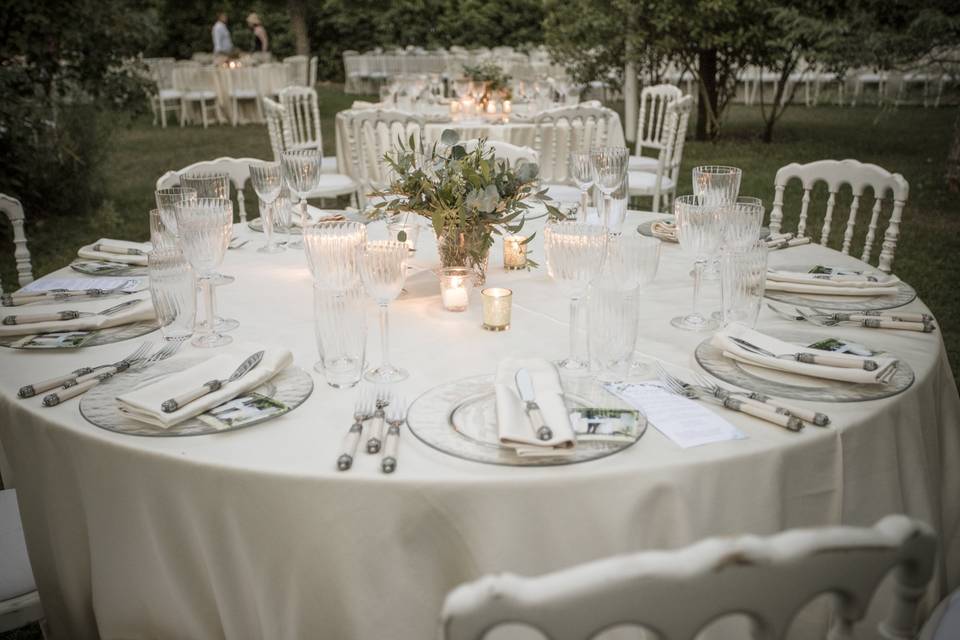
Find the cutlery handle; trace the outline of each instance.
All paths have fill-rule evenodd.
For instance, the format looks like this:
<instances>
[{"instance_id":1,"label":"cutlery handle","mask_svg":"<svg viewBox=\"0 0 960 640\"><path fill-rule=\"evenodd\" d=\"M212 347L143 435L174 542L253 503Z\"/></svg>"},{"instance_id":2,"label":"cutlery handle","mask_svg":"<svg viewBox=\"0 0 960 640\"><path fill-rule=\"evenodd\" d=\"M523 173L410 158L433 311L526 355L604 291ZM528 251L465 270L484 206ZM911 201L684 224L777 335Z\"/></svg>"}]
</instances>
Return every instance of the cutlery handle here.
<instances>
[{"instance_id":1,"label":"cutlery handle","mask_svg":"<svg viewBox=\"0 0 960 640\"><path fill-rule=\"evenodd\" d=\"M383 439L384 415L383 410L378 410L374 415L373 420L373 424L370 435L366 443L366 451L370 454L374 454L380 452Z\"/></svg>"},{"instance_id":2,"label":"cutlery handle","mask_svg":"<svg viewBox=\"0 0 960 640\"><path fill-rule=\"evenodd\" d=\"M59 390L45 396L42 401L43 406L48 407L55 406L65 401L73 398L84 393L102 382L112 376L111 373L106 375L101 375Z\"/></svg>"},{"instance_id":3,"label":"cutlery handle","mask_svg":"<svg viewBox=\"0 0 960 640\"><path fill-rule=\"evenodd\" d=\"M38 313L30 314L8 315L3 318L2 325L22 325L32 323L73 320L80 317L80 313L76 311L59 311L61 312Z\"/></svg>"},{"instance_id":4,"label":"cutlery handle","mask_svg":"<svg viewBox=\"0 0 960 640\"><path fill-rule=\"evenodd\" d=\"M795 359L801 363L831 366L845 368L862 369L868 371L873 371L877 369L878 365L874 360L866 359L850 359L832 355L814 354L804 352L795 354Z\"/></svg>"},{"instance_id":5,"label":"cutlery handle","mask_svg":"<svg viewBox=\"0 0 960 640\"><path fill-rule=\"evenodd\" d=\"M859 314L847 314L851 320L877 319L910 322L929 323L934 321L933 315L922 313L896 312L866 311Z\"/></svg>"},{"instance_id":6,"label":"cutlery handle","mask_svg":"<svg viewBox=\"0 0 960 640\"><path fill-rule=\"evenodd\" d=\"M552 430L546 425L539 408L536 404L527 405L526 412L537 438L542 441L547 441L553 438Z\"/></svg>"},{"instance_id":7,"label":"cutlery handle","mask_svg":"<svg viewBox=\"0 0 960 640\"><path fill-rule=\"evenodd\" d=\"M866 317L858 320L863 327L874 329L886 329L915 331L928 333L934 331L934 324L927 322L917 322L911 321L874 318Z\"/></svg>"},{"instance_id":8,"label":"cutlery handle","mask_svg":"<svg viewBox=\"0 0 960 640\"><path fill-rule=\"evenodd\" d=\"M341 455L337 458L337 466L338 470L343 471L350 469L357 452L358 445L362 434L363 426L363 422L354 422L348 431L343 442Z\"/></svg>"},{"instance_id":9,"label":"cutlery handle","mask_svg":"<svg viewBox=\"0 0 960 640\"><path fill-rule=\"evenodd\" d=\"M729 397L723 401L723 406L731 410L744 413L772 423L785 428L791 431L800 431L803 427L803 423L799 418L795 416L778 413L771 409L759 408L752 404L748 404L739 399Z\"/></svg>"},{"instance_id":10,"label":"cutlery handle","mask_svg":"<svg viewBox=\"0 0 960 640\"><path fill-rule=\"evenodd\" d=\"M784 412L797 417L818 426L826 426L830 423L830 419L826 414L786 404L759 393L751 393L748 397L752 400L762 403L762 405L768 408L773 408L780 412Z\"/></svg>"},{"instance_id":11,"label":"cutlery handle","mask_svg":"<svg viewBox=\"0 0 960 640\"><path fill-rule=\"evenodd\" d=\"M221 380L212 380L205 383L200 387L165 401L161 405L161 410L166 413L171 413L200 398L221 388L222 384Z\"/></svg>"},{"instance_id":12,"label":"cutlery handle","mask_svg":"<svg viewBox=\"0 0 960 640\"><path fill-rule=\"evenodd\" d=\"M384 448L384 453L381 462L381 469L383 473L391 473L396 469L397 463L397 452L399 437L399 425L392 425L388 428Z\"/></svg>"},{"instance_id":13,"label":"cutlery handle","mask_svg":"<svg viewBox=\"0 0 960 640\"><path fill-rule=\"evenodd\" d=\"M5 296L2 301L3 306L19 306L50 299L48 296L38 295L33 296L26 296L13 298Z\"/></svg>"},{"instance_id":14,"label":"cutlery handle","mask_svg":"<svg viewBox=\"0 0 960 640\"><path fill-rule=\"evenodd\" d=\"M65 385L79 376L87 375L93 371L89 368L82 368L74 372L21 387L18 392L18 397L23 398L28 398L57 387Z\"/></svg>"}]
</instances>

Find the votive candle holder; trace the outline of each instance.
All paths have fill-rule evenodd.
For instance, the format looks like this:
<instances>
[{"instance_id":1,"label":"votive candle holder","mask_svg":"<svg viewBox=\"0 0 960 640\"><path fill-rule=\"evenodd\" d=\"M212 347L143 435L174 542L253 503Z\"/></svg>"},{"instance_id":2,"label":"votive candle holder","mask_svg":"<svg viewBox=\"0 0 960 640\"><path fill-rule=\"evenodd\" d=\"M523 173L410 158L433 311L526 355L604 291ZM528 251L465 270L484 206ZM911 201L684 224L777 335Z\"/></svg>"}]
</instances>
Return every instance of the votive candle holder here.
<instances>
[{"instance_id":1,"label":"votive candle holder","mask_svg":"<svg viewBox=\"0 0 960 640\"><path fill-rule=\"evenodd\" d=\"M460 312L467 310L469 303L469 291L472 284L473 273L470 269L462 267L450 267L441 269L440 274L441 300L445 311Z\"/></svg>"},{"instance_id":2,"label":"votive candle holder","mask_svg":"<svg viewBox=\"0 0 960 640\"><path fill-rule=\"evenodd\" d=\"M516 270L525 268L527 263L525 238L518 235L505 235L503 242L503 248L504 268L510 270Z\"/></svg>"},{"instance_id":3,"label":"votive candle holder","mask_svg":"<svg viewBox=\"0 0 960 640\"><path fill-rule=\"evenodd\" d=\"M499 287L492 287L481 290L483 305L483 328L490 331L504 331L510 328L512 305L512 290Z\"/></svg>"}]
</instances>

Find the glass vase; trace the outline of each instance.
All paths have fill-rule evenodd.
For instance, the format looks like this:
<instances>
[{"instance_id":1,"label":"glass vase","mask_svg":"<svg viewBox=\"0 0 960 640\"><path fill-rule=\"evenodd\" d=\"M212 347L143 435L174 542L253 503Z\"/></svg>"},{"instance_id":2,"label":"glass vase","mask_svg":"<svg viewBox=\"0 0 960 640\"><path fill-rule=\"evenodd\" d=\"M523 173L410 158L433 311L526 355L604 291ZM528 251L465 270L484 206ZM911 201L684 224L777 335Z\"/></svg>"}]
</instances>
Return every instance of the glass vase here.
<instances>
[{"instance_id":1,"label":"glass vase","mask_svg":"<svg viewBox=\"0 0 960 640\"><path fill-rule=\"evenodd\" d=\"M438 235L438 250L442 268L465 267L472 270L474 283L476 287L484 286L492 238L490 232L480 229L469 229L465 230L451 229Z\"/></svg>"}]
</instances>

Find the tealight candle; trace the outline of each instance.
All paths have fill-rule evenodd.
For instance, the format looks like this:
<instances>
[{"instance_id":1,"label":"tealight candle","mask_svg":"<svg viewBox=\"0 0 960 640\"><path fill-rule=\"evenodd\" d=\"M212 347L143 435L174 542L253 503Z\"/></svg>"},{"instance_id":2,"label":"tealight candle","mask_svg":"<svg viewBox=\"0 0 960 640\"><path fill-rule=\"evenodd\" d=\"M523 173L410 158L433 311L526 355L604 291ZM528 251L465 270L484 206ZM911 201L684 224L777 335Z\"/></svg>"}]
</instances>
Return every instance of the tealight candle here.
<instances>
[{"instance_id":1,"label":"tealight candle","mask_svg":"<svg viewBox=\"0 0 960 640\"><path fill-rule=\"evenodd\" d=\"M469 302L469 288L472 282L472 272L469 268L457 267L443 268L440 273L441 298L444 309L456 312L461 312L467 309Z\"/></svg>"},{"instance_id":2,"label":"tealight candle","mask_svg":"<svg viewBox=\"0 0 960 640\"><path fill-rule=\"evenodd\" d=\"M461 111L462 106L461 106L460 102L456 101L451 101L449 107L450 105L450 115L454 116L458 115Z\"/></svg>"},{"instance_id":3,"label":"tealight candle","mask_svg":"<svg viewBox=\"0 0 960 640\"><path fill-rule=\"evenodd\" d=\"M497 111L497 107L495 101L491 100L487 103L486 110L487 115L494 115Z\"/></svg>"},{"instance_id":4,"label":"tealight candle","mask_svg":"<svg viewBox=\"0 0 960 640\"><path fill-rule=\"evenodd\" d=\"M525 238L518 235L505 235L503 242L503 246L504 268L511 270L523 269L526 265L526 245L524 242Z\"/></svg>"},{"instance_id":5,"label":"tealight candle","mask_svg":"<svg viewBox=\"0 0 960 640\"><path fill-rule=\"evenodd\" d=\"M493 287L482 290L483 310L483 328L492 331L504 331L510 328L512 300L512 290L505 288Z\"/></svg>"},{"instance_id":6,"label":"tealight candle","mask_svg":"<svg viewBox=\"0 0 960 640\"><path fill-rule=\"evenodd\" d=\"M504 100L502 104L502 110L504 114L508 114L512 112L512 105L511 100Z\"/></svg>"}]
</instances>

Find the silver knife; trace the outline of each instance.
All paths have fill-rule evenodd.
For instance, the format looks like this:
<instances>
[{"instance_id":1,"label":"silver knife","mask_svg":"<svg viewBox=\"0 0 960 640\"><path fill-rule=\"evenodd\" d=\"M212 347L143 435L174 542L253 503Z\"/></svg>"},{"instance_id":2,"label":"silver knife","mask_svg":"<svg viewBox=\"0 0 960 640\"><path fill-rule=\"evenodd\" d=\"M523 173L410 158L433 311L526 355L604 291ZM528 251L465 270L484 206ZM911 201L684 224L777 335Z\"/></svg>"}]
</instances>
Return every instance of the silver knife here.
<instances>
[{"instance_id":1,"label":"silver knife","mask_svg":"<svg viewBox=\"0 0 960 640\"><path fill-rule=\"evenodd\" d=\"M536 401L534 387L531 376L525 368L520 368L515 375L515 381L517 389L521 398L525 404L524 408L528 418L532 425L538 439L545 441L550 440L553 436L552 430L546 425Z\"/></svg>"},{"instance_id":2,"label":"silver knife","mask_svg":"<svg viewBox=\"0 0 960 640\"><path fill-rule=\"evenodd\" d=\"M260 363L266 351L261 350L248 357L233 373L230 377L222 380L212 380L205 383L199 388L163 402L161 406L162 411L166 413L172 413L199 398L218 390L225 384L236 381L253 369Z\"/></svg>"}]
</instances>

